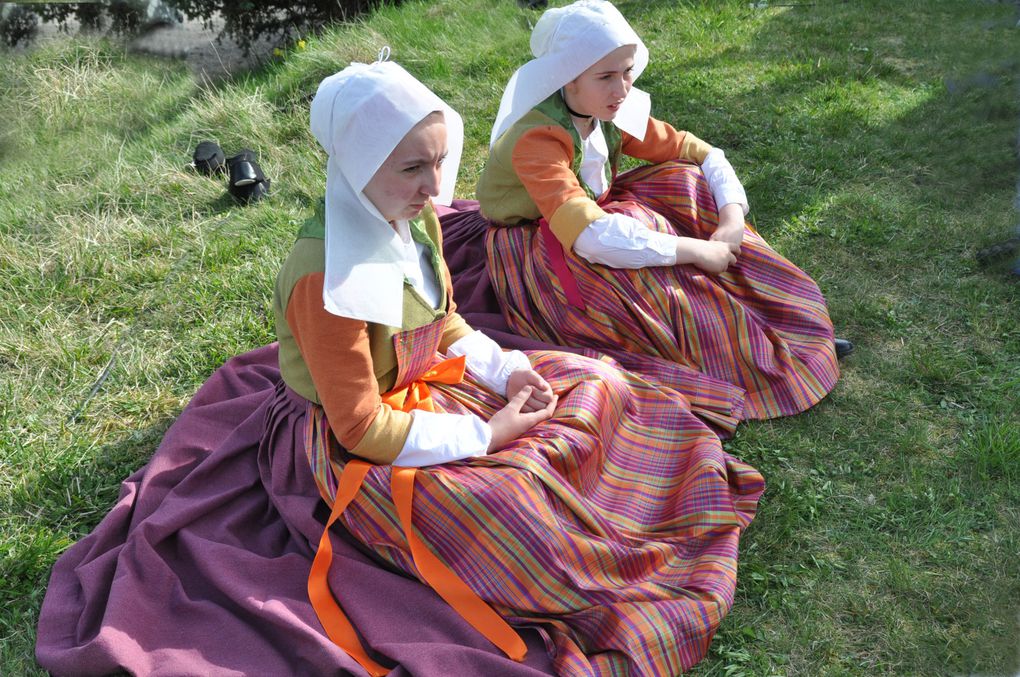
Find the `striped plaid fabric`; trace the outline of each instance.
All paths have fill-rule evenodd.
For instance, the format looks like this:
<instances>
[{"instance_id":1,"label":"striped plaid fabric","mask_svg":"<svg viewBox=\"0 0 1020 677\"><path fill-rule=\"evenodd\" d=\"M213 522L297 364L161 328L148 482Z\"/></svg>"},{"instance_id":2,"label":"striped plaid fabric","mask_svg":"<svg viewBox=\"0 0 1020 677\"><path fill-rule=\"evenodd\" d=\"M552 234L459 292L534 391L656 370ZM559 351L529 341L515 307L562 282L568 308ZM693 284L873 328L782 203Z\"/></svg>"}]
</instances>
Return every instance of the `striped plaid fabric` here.
<instances>
[{"instance_id":1,"label":"striped plaid fabric","mask_svg":"<svg viewBox=\"0 0 1020 677\"><path fill-rule=\"evenodd\" d=\"M823 297L814 281L773 249L748 226L737 263L722 275L709 275L690 265L626 270L591 264L568 251L564 256L588 308L582 311L570 305L553 271L539 229L529 226L491 228L486 241L490 276L509 326L518 333L561 345L642 353L690 367L745 390L744 418L768 418L798 413L816 404L834 387L839 375L833 344L833 329ZM705 239L714 231L718 217L713 197L698 166L686 163L671 162L638 168L617 177L603 209L636 217L655 230Z\"/></svg>"},{"instance_id":2,"label":"striped plaid fabric","mask_svg":"<svg viewBox=\"0 0 1020 677\"><path fill-rule=\"evenodd\" d=\"M582 349L585 356L600 360L672 390L684 397L693 413L714 428L723 437L731 436L742 418L744 395L743 390L728 383L709 377L693 368L647 355L616 350L604 350Z\"/></svg>"},{"instance_id":3,"label":"striped plaid fabric","mask_svg":"<svg viewBox=\"0 0 1020 677\"><path fill-rule=\"evenodd\" d=\"M324 410L321 405L308 401L307 406L304 443L307 458L321 496L328 506L332 507L337 494L338 480L331 467L330 460L336 456L331 453L335 438L331 434Z\"/></svg>"},{"instance_id":4,"label":"striped plaid fabric","mask_svg":"<svg viewBox=\"0 0 1020 677\"><path fill-rule=\"evenodd\" d=\"M529 353L533 365L561 396L555 415L497 453L467 461L420 469L414 495L413 524L426 544L483 599L512 624L540 627L559 675L675 675L700 661L734 597L739 535L752 519L765 482L756 470L724 453L717 436L690 411L682 395L616 368L610 361L552 352ZM369 473L361 491L341 518L350 532L387 563L416 576L390 496L390 467L377 465ZM437 410L489 417L506 403L468 378L454 386L432 385ZM318 448L310 450L326 468L326 438L318 437ZM342 460L332 466L342 473Z\"/></svg>"},{"instance_id":5,"label":"striped plaid fabric","mask_svg":"<svg viewBox=\"0 0 1020 677\"><path fill-rule=\"evenodd\" d=\"M398 390L405 387L424 373L432 366L445 358L436 352L441 340L446 325L445 320L441 319L411 330L400 331L392 337L398 364L398 373L393 390Z\"/></svg>"}]
</instances>

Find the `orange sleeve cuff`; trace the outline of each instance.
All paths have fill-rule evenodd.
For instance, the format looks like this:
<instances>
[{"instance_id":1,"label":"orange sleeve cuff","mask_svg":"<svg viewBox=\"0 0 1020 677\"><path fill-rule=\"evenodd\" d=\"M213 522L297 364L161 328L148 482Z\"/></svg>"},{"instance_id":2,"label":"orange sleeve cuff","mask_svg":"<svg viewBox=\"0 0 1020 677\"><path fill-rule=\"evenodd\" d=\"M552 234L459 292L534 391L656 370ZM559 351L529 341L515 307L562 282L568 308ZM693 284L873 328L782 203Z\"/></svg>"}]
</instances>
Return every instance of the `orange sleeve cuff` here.
<instances>
[{"instance_id":1,"label":"orange sleeve cuff","mask_svg":"<svg viewBox=\"0 0 1020 677\"><path fill-rule=\"evenodd\" d=\"M348 447L350 453L378 464L391 464L397 457L402 449L408 437L413 419L413 414L393 409L388 404L381 404L374 418L362 436L360 441L352 448Z\"/></svg>"},{"instance_id":2,"label":"orange sleeve cuff","mask_svg":"<svg viewBox=\"0 0 1020 677\"><path fill-rule=\"evenodd\" d=\"M452 312L447 316L444 331L438 348L441 353L445 354L448 348L458 340L470 334L474 331L462 317L457 312Z\"/></svg>"},{"instance_id":3,"label":"orange sleeve cuff","mask_svg":"<svg viewBox=\"0 0 1020 677\"><path fill-rule=\"evenodd\" d=\"M605 211L589 198L585 196L572 198L561 205L549 220L550 229L564 247L569 251L580 233L593 221L606 215Z\"/></svg>"}]
</instances>

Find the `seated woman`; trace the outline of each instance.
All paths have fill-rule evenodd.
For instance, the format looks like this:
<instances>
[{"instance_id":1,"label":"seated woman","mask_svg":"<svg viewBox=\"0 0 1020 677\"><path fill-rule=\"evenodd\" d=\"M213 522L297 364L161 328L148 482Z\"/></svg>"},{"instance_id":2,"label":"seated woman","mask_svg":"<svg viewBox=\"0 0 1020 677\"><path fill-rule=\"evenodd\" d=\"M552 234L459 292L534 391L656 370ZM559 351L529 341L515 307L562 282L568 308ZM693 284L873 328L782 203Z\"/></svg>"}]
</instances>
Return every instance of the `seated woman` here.
<instances>
[{"instance_id":1,"label":"seated woman","mask_svg":"<svg viewBox=\"0 0 1020 677\"><path fill-rule=\"evenodd\" d=\"M691 368L745 390L744 418L767 418L797 413L814 405L831 390L838 378L837 352L850 351L849 342L835 340L824 300L815 282L775 251L743 220L748 210L746 195L722 150L650 116L650 96L631 86L649 63L646 46L612 4L598 0L583 0L546 11L534 27L530 43L535 57L514 74L505 89L491 137L490 155L476 190L481 212L493 225L486 240L490 275L509 327L517 333L559 345L643 353ZM652 163L617 176L621 156L630 156Z\"/></svg>"},{"instance_id":2,"label":"seated woman","mask_svg":"<svg viewBox=\"0 0 1020 677\"><path fill-rule=\"evenodd\" d=\"M280 347L270 347L234 359L218 371L176 422L147 468L127 482L119 503L94 532L73 547L56 563L39 622L38 658L52 672L164 671L168 673L323 674L345 669L382 675L397 664L414 674L675 674L699 661L733 598L739 535L753 517L764 484L757 471L724 453L716 435L692 414L685 394L637 378L608 361L549 351L505 353L457 316L432 198L449 199L463 142L460 116L398 65L379 62L353 65L322 82L311 105L311 129L328 155L325 208L306 223L278 277L274 303Z\"/></svg>"}]
</instances>

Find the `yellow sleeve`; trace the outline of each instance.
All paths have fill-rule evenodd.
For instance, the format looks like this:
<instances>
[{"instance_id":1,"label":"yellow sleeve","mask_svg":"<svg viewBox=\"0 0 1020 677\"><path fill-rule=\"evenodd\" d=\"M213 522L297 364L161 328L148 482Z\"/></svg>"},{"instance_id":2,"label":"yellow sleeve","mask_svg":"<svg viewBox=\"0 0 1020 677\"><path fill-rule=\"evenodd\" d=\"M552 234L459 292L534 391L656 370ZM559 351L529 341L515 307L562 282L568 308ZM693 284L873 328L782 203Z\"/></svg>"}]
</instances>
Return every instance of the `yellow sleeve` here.
<instances>
[{"instance_id":1,"label":"yellow sleeve","mask_svg":"<svg viewBox=\"0 0 1020 677\"><path fill-rule=\"evenodd\" d=\"M474 331L458 313L452 312L447 316L444 330L439 347L439 351L445 354L448 348L458 340L470 334Z\"/></svg>"}]
</instances>

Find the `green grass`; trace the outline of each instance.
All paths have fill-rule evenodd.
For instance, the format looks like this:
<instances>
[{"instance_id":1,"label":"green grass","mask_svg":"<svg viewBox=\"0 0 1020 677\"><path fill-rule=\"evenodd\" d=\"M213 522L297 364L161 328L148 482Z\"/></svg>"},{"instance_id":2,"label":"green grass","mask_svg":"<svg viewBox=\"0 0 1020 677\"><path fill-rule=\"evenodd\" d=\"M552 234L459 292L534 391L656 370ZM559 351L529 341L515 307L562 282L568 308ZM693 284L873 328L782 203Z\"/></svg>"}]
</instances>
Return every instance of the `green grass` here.
<instances>
[{"instance_id":1,"label":"green grass","mask_svg":"<svg viewBox=\"0 0 1020 677\"><path fill-rule=\"evenodd\" d=\"M798 417L743 425L726 448L762 470L769 485L758 516L743 541L737 598L697 675L1014 675L1020 666L1020 290L1001 267L978 268L973 253L1009 234L1016 221L1019 33L1015 3L974 0L836 2L752 8L748 2L648 1L620 3L653 54L640 86L654 94L654 113L725 149L748 189L755 224L767 240L820 281L839 333L858 343L838 386L821 405ZM528 26L538 15L507 0L438 0L382 10L357 25L334 29L253 74L215 85L197 86L181 64L128 55L114 43L83 39L44 45L27 54L4 55L0 89L0 511L0 674L34 674L34 626L51 565L60 552L95 526L116 499L119 482L145 462L192 393L225 358L274 340L269 307L273 277L306 210L322 191L324 159L307 129L307 105L319 81L352 60L372 60L382 43L393 46L393 56L464 114L468 136L458 195L471 198L502 85L527 52ZM213 137L229 152L255 147L275 188L272 200L244 209L230 203L222 181L194 175L187 167L193 147Z\"/></svg>"}]
</instances>

